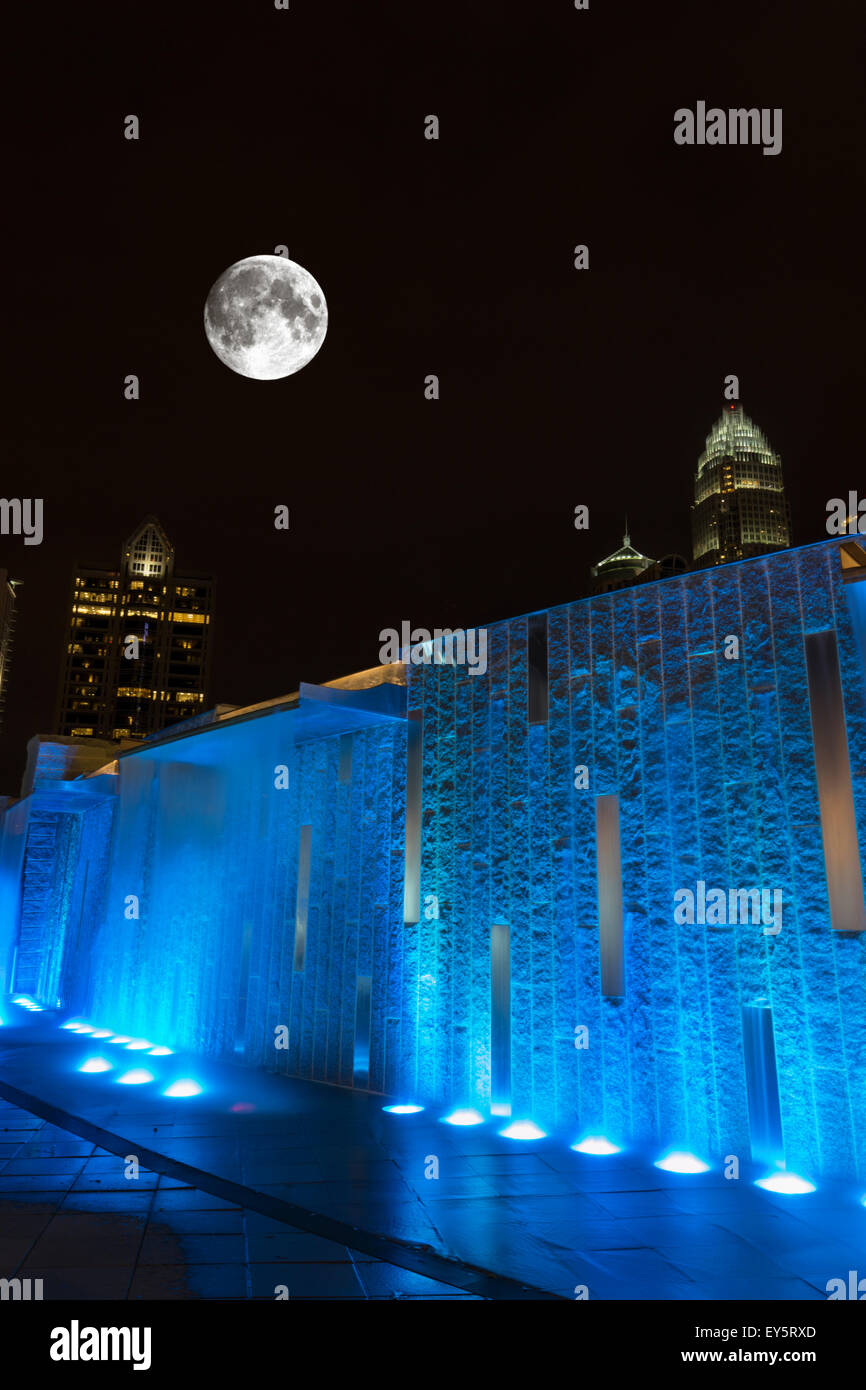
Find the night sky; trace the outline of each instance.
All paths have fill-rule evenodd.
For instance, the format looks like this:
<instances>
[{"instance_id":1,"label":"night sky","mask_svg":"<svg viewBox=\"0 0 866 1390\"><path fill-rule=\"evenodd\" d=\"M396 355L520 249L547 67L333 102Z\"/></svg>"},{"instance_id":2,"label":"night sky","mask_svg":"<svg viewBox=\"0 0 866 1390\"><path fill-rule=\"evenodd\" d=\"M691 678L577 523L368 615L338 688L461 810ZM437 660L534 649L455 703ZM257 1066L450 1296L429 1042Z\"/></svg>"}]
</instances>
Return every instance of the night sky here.
<instances>
[{"instance_id":1,"label":"night sky","mask_svg":"<svg viewBox=\"0 0 866 1390\"><path fill-rule=\"evenodd\" d=\"M292 1L287 13L265 0L183 5L36 8L7 55L5 110L6 347L3 496L45 498L45 541L38 547L0 536L0 563L22 582L12 678L0 748L0 791L17 795L28 737L51 732L72 564L117 565L123 541L147 511L157 513L176 548L176 567L218 577L214 700L246 704L377 664L380 628L472 626L575 599L587 591L588 566L618 546L627 510L633 543L650 555L690 551L689 507L695 462L722 403L724 375L738 374L744 405L783 457L797 545L822 538L827 499L866 485L859 429L866 389L863 360L862 55L857 7L786 3L634 4L548 0L535 4ZM314 362L283 382L245 380L221 365L204 338L201 312L211 284L230 263L281 244L319 280L329 303L329 335ZM755 147L680 148L673 142L674 110L696 105L783 107L783 150L774 158ZM141 377L141 401L123 400L127 373ZM290 532L272 528L277 503L291 507ZM573 530L576 504L590 506L590 532ZM590 271L573 269L575 244L589 245ZM439 374L441 400L424 400L424 377ZM425 115L440 117L439 142L424 140ZM123 139L128 113L141 119L140 141Z\"/></svg>"}]
</instances>

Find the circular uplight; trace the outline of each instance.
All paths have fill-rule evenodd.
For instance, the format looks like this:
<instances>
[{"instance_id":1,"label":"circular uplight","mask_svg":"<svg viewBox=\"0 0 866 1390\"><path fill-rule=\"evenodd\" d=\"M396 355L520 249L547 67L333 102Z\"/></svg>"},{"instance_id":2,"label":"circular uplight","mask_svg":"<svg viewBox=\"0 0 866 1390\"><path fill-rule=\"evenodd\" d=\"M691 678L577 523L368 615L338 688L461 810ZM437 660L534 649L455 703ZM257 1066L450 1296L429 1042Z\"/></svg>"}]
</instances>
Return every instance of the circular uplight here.
<instances>
[{"instance_id":1,"label":"circular uplight","mask_svg":"<svg viewBox=\"0 0 866 1390\"><path fill-rule=\"evenodd\" d=\"M81 1073L101 1073L113 1069L111 1064L107 1059L100 1057L94 1057L85 1061L78 1069Z\"/></svg>"},{"instance_id":2,"label":"circular uplight","mask_svg":"<svg viewBox=\"0 0 866 1390\"><path fill-rule=\"evenodd\" d=\"M124 1045L129 1043L134 1040L130 1036L124 1035L116 1035L111 1038L111 1045Z\"/></svg>"},{"instance_id":3,"label":"circular uplight","mask_svg":"<svg viewBox=\"0 0 866 1390\"><path fill-rule=\"evenodd\" d=\"M447 1116L443 1117L443 1122L457 1126L472 1126L485 1123L483 1117L477 1110L469 1108L456 1110Z\"/></svg>"},{"instance_id":4,"label":"circular uplight","mask_svg":"<svg viewBox=\"0 0 866 1390\"><path fill-rule=\"evenodd\" d=\"M172 1083L164 1090L163 1095L169 1097L187 1097L201 1094L202 1088L200 1084L191 1079L181 1079Z\"/></svg>"},{"instance_id":5,"label":"circular uplight","mask_svg":"<svg viewBox=\"0 0 866 1390\"><path fill-rule=\"evenodd\" d=\"M795 1174L786 1172L778 1172L757 1180L755 1184L765 1190L786 1195L798 1195L816 1191L815 1185L803 1178Z\"/></svg>"},{"instance_id":6,"label":"circular uplight","mask_svg":"<svg viewBox=\"0 0 866 1390\"><path fill-rule=\"evenodd\" d=\"M423 1106L412 1104L399 1104L395 1105L387 1105L382 1107L386 1113L399 1114L410 1114L419 1113L425 1110Z\"/></svg>"},{"instance_id":7,"label":"circular uplight","mask_svg":"<svg viewBox=\"0 0 866 1390\"><path fill-rule=\"evenodd\" d=\"M149 1050L152 1046L151 1041L144 1039L135 1039L125 1045L127 1050Z\"/></svg>"},{"instance_id":8,"label":"circular uplight","mask_svg":"<svg viewBox=\"0 0 866 1390\"><path fill-rule=\"evenodd\" d=\"M113 1037L111 1030L103 1029L94 1031L91 1035L93 1039L107 1039Z\"/></svg>"},{"instance_id":9,"label":"circular uplight","mask_svg":"<svg viewBox=\"0 0 866 1390\"><path fill-rule=\"evenodd\" d=\"M157 1056L164 1056L173 1055L172 1050L164 1046L157 1046L153 1047L150 1047L148 1055Z\"/></svg>"},{"instance_id":10,"label":"circular uplight","mask_svg":"<svg viewBox=\"0 0 866 1390\"><path fill-rule=\"evenodd\" d=\"M143 1068L130 1070L122 1076L118 1078L118 1083L121 1084L133 1085L142 1084L153 1081L154 1077L150 1072Z\"/></svg>"},{"instance_id":11,"label":"circular uplight","mask_svg":"<svg viewBox=\"0 0 866 1390\"><path fill-rule=\"evenodd\" d=\"M688 1152L680 1151L675 1151L668 1154L663 1158L655 1162L656 1167L665 1171L681 1174L696 1174L709 1171L709 1166L696 1156Z\"/></svg>"},{"instance_id":12,"label":"circular uplight","mask_svg":"<svg viewBox=\"0 0 866 1390\"><path fill-rule=\"evenodd\" d=\"M594 1136L588 1136L569 1147L574 1151L591 1155L609 1155L621 1152L621 1148L603 1136Z\"/></svg>"},{"instance_id":13,"label":"circular uplight","mask_svg":"<svg viewBox=\"0 0 866 1390\"><path fill-rule=\"evenodd\" d=\"M516 1140L536 1140L546 1137L546 1132L541 1129L530 1120L523 1120L514 1122L499 1132L500 1137L504 1137Z\"/></svg>"}]
</instances>

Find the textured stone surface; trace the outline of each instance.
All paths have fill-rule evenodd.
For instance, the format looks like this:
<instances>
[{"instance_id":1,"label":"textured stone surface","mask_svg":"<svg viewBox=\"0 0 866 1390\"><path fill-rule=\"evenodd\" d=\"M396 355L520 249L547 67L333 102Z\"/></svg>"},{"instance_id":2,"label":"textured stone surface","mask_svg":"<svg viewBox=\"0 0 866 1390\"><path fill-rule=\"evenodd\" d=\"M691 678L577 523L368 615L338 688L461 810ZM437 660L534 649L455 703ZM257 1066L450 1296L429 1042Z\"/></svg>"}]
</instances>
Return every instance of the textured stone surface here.
<instances>
[{"instance_id":1,"label":"textured stone surface","mask_svg":"<svg viewBox=\"0 0 866 1390\"><path fill-rule=\"evenodd\" d=\"M492 923L510 927L512 1111L547 1128L606 1133L619 1141L749 1157L749 1125L741 1010L760 998L772 1004L786 1158L790 1167L810 1173L864 1174L863 1117L866 1112L866 938L831 930L805 667L805 634L836 630L862 866L866 859L866 584L843 585L837 543L827 543L563 605L547 613L549 714L545 723L528 722L527 618L489 627L487 672L433 665L408 668L408 705L422 717L421 920L403 922L406 735L398 724L353 733L351 779L339 781L340 737L293 746L291 715L277 714L123 759L116 809L32 815L24 870L18 987L63 1000L111 1027L308 1077L352 1085L357 978L372 978L370 1086L407 1099L486 1108L490 1100ZM625 962L625 996L601 997L595 806L600 794L619 797ZM700 881L710 888L782 891L783 930L769 936L758 923L676 925L673 894ZM305 969L293 969L299 830L313 826ZM291 766L289 790L273 789L277 764ZM141 899L138 920L123 917L128 894ZM288 1049L274 1050L274 1029L288 1026ZM574 1047L577 1029L588 1029L588 1048ZM574 786L580 766L588 769L588 787ZM736 660L724 655L730 638L740 643Z\"/></svg>"}]
</instances>

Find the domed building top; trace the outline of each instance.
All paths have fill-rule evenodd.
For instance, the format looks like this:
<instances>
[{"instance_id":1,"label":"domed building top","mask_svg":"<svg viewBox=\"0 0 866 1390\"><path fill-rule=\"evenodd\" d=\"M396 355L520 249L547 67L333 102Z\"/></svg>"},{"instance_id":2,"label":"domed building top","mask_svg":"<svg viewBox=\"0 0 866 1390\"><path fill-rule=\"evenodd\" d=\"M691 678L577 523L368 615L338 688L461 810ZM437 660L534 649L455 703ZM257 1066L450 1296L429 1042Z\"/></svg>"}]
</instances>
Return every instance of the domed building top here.
<instances>
[{"instance_id":1,"label":"domed building top","mask_svg":"<svg viewBox=\"0 0 866 1390\"><path fill-rule=\"evenodd\" d=\"M633 583L648 569L652 567L656 562L632 547L626 521L626 530L623 537L623 543L620 548L591 568L593 580L592 590L596 593L603 592Z\"/></svg>"}]
</instances>

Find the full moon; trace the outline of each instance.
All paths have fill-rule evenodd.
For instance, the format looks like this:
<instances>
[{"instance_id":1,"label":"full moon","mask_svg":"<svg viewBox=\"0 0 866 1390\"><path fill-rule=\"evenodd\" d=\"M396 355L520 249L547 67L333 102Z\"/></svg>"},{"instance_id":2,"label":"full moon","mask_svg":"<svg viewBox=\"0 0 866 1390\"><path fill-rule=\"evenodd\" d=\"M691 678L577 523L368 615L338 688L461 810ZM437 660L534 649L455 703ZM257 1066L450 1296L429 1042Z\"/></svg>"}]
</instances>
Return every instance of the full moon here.
<instances>
[{"instance_id":1,"label":"full moon","mask_svg":"<svg viewBox=\"0 0 866 1390\"><path fill-rule=\"evenodd\" d=\"M261 380L280 379L298 372L315 356L325 339L328 317L326 301L320 286L305 268L283 256L266 254L246 258L231 265L216 281L208 294L204 311L205 332L212 349L225 365L244 376Z\"/></svg>"}]
</instances>

